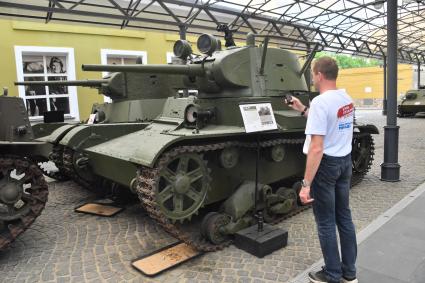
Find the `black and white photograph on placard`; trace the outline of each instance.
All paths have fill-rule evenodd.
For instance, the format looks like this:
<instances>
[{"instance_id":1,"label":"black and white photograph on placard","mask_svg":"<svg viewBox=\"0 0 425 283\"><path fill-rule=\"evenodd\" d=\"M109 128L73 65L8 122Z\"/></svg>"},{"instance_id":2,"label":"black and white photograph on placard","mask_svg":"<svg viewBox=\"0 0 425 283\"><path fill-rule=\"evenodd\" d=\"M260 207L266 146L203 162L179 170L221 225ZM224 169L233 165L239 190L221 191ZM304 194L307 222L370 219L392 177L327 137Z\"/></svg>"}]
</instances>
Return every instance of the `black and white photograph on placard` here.
<instances>
[{"instance_id":1,"label":"black and white photograph on placard","mask_svg":"<svg viewBox=\"0 0 425 283\"><path fill-rule=\"evenodd\" d=\"M273 117L270 108L267 106L261 106L258 112L262 125L269 125L273 124Z\"/></svg>"}]
</instances>

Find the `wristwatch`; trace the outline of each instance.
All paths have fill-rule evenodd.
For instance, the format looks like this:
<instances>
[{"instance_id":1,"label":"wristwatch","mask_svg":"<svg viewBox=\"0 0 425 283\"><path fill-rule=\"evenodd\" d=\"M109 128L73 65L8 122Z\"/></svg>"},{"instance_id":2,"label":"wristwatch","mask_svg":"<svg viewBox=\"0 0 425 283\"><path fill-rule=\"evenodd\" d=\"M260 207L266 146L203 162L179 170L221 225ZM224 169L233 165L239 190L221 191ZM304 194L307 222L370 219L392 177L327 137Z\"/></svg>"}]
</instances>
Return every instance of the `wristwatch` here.
<instances>
[{"instance_id":1,"label":"wristwatch","mask_svg":"<svg viewBox=\"0 0 425 283\"><path fill-rule=\"evenodd\" d=\"M305 106L304 110L299 114L302 116L304 116L306 112L309 108L308 106Z\"/></svg>"},{"instance_id":2,"label":"wristwatch","mask_svg":"<svg viewBox=\"0 0 425 283\"><path fill-rule=\"evenodd\" d=\"M304 179L301 181L301 183L302 187L306 187L310 186L310 183Z\"/></svg>"}]
</instances>

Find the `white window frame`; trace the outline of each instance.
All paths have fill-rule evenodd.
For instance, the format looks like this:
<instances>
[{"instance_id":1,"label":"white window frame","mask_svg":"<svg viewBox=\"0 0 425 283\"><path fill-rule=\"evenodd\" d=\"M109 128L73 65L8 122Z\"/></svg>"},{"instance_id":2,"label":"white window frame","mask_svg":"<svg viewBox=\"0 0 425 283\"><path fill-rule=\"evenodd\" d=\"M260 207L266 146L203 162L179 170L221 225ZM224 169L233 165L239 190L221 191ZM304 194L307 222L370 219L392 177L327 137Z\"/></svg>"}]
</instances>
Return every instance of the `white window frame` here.
<instances>
[{"instance_id":1,"label":"white window frame","mask_svg":"<svg viewBox=\"0 0 425 283\"><path fill-rule=\"evenodd\" d=\"M58 47L30 46L14 46L15 54L15 59L17 70L17 81L24 81L23 66L22 55L39 55L43 56L56 55L65 55L67 58L67 80L76 80L75 67L74 48ZM65 119L72 119L79 122L79 112L78 103L77 88L74 86L68 86L70 114L65 114ZM25 99L25 86L18 86L18 90L19 96ZM30 121L38 121L43 118L39 116L34 117L30 117ZM26 100L25 103L26 106Z\"/></svg>"},{"instance_id":2,"label":"white window frame","mask_svg":"<svg viewBox=\"0 0 425 283\"><path fill-rule=\"evenodd\" d=\"M108 55L125 56L130 56L135 57L142 56L142 64L147 64L148 60L147 59L147 51L130 50L126 50L106 49L101 49L101 64L106 66L107 62ZM112 102L112 101L109 97L105 96L104 97L104 102ZM109 72L102 72L102 77L105 77L108 73Z\"/></svg>"}]
</instances>

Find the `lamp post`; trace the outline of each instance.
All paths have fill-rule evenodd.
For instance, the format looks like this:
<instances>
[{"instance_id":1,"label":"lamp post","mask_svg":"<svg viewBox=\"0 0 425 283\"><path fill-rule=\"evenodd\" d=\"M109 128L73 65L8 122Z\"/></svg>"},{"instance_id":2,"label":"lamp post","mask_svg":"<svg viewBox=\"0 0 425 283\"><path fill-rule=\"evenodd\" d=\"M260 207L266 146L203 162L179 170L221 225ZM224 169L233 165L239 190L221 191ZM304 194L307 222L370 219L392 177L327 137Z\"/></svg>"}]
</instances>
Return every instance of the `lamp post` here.
<instances>
[{"instance_id":1,"label":"lamp post","mask_svg":"<svg viewBox=\"0 0 425 283\"><path fill-rule=\"evenodd\" d=\"M384 161L381 165L381 180L385 181L394 182L400 180L400 166L398 162L398 150L399 128L397 125L397 119L396 115L397 109L397 34L397 0L387 0L387 49L388 71L387 90L388 90L387 113L387 124L384 128Z\"/></svg>"},{"instance_id":2,"label":"lamp post","mask_svg":"<svg viewBox=\"0 0 425 283\"><path fill-rule=\"evenodd\" d=\"M382 113L383 115L387 115L387 58L384 54L383 59L383 68L384 86L384 91L383 104L383 108Z\"/></svg>"}]
</instances>

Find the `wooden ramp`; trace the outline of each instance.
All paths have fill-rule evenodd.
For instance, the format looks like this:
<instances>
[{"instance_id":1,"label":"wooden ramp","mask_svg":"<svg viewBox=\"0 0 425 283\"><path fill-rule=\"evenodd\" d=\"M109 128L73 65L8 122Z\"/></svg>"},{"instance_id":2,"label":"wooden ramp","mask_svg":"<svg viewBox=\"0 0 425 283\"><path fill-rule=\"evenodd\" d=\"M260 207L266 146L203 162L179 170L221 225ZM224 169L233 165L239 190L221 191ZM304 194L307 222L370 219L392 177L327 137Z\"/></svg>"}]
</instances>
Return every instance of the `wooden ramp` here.
<instances>
[{"instance_id":1,"label":"wooden ramp","mask_svg":"<svg viewBox=\"0 0 425 283\"><path fill-rule=\"evenodd\" d=\"M139 271L145 275L151 277L155 276L167 270L177 266L202 254L203 253L184 243L178 242L149 254L143 257L132 262L132 266Z\"/></svg>"},{"instance_id":2,"label":"wooden ramp","mask_svg":"<svg viewBox=\"0 0 425 283\"><path fill-rule=\"evenodd\" d=\"M75 208L75 211L81 213L91 214L99 216L108 217L114 216L115 215L123 210L123 208L112 204L105 204L93 202L94 203L87 203L79 207Z\"/></svg>"}]
</instances>

